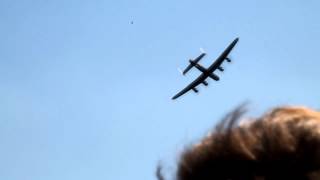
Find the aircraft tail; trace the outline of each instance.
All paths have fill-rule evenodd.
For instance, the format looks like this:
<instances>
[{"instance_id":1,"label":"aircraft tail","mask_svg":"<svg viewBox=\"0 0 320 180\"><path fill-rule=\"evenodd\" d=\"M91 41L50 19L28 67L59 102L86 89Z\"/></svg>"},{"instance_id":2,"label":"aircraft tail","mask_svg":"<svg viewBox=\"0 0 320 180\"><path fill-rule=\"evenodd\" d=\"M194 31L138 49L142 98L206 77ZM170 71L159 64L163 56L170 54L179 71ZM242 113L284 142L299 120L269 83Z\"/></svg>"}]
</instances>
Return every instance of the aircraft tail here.
<instances>
[{"instance_id":1,"label":"aircraft tail","mask_svg":"<svg viewBox=\"0 0 320 180\"><path fill-rule=\"evenodd\" d=\"M189 60L190 63L183 72L182 74L184 75L193 67L207 54L204 52L202 52L197 58L193 60Z\"/></svg>"}]
</instances>

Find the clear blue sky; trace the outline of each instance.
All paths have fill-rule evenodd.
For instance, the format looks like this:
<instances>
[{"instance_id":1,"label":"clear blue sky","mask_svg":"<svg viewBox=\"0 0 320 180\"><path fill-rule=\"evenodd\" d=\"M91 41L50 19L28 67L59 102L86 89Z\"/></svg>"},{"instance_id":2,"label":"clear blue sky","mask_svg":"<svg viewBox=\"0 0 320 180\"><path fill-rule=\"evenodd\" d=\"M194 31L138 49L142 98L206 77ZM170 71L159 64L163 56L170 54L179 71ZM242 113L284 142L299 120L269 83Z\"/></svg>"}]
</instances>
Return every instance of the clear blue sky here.
<instances>
[{"instance_id":1,"label":"clear blue sky","mask_svg":"<svg viewBox=\"0 0 320 180\"><path fill-rule=\"evenodd\" d=\"M160 159L164 164L168 177L174 175L174 166L182 149L200 138L226 113L239 104L247 100L251 102L251 115L257 115L274 106L287 104L304 105L315 108L319 108L320 90L319 79L320 4L319 0L262 0L235 0L219 1L205 0L151 1L143 0L133 1L125 0L111 1L93 0L89 1L77 0L33 1L1 0L0 5L0 145L0 179L5 180L141 180L154 179L155 166ZM186 67L188 58L199 56L199 47L204 48L209 55L200 62L205 66L209 65L236 36L241 38L231 55L232 63L223 65L226 69L224 73L217 73L221 78L220 82L209 81L209 87L199 87L200 94L188 93L174 102L170 98L200 74L195 70L183 78L176 69Z\"/></svg>"}]
</instances>

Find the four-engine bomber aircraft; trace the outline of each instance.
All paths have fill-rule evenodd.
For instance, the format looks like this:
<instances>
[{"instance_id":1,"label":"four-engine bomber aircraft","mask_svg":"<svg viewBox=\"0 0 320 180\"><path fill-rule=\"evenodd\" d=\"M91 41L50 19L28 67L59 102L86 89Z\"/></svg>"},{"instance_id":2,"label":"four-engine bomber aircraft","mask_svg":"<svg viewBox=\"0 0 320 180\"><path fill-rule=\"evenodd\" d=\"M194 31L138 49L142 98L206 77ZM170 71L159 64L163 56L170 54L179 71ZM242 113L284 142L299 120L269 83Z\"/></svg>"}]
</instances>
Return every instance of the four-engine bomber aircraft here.
<instances>
[{"instance_id":1,"label":"four-engine bomber aircraft","mask_svg":"<svg viewBox=\"0 0 320 180\"><path fill-rule=\"evenodd\" d=\"M196 67L198 70L202 72L202 74L196 79L186 87L174 96L172 98L173 100L176 99L187 92L192 89L196 94L199 91L195 88L201 83L205 85L206 87L208 84L206 80L209 77L218 82L219 78L219 77L213 73L217 69L221 71L225 70L221 67L221 65L224 61L225 60L229 62L231 62L231 61L228 57L228 55L237 43L239 39L240 38L236 38L223 52L209 67L210 68L205 68L199 64L197 63L207 54L203 53L193 60L189 60L189 65L183 72L183 74L186 74L192 67Z\"/></svg>"}]
</instances>

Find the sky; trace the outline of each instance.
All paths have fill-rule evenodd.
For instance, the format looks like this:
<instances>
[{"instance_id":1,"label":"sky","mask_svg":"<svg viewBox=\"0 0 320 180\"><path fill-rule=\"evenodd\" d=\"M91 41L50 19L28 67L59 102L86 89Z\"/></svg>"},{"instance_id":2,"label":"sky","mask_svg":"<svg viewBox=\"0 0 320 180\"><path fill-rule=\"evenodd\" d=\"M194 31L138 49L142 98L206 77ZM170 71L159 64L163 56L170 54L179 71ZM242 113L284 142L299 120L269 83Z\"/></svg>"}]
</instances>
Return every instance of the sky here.
<instances>
[{"instance_id":1,"label":"sky","mask_svg":"<svg viewBox=\"0 0 320 180\"><path fill-rule=\"evenodd\" d=\"M0 5L0 145L0 180L86 180L128 180L155 179L154 173L157 163L162 163L168 180L174 178L175 166L183 149L195 143L208 132L224 115L243 102L249 102L247 116L257 117L274 106L289 105L301 105L319 109L320 87L318 82L320 61L318 59L320 35L320 2L316 0L240 0L219 1L215 0L184 1L124 0L112 1L93 0L89 1L79 0L33 1L1 0ZM176 70L186 68L189 60L199 55L199 48L203 48L208 54L200 63L207 68L235 37L241 38L230 55L232 63L224 63L225 72L215 72L220 78L219 83L208 79L209 87L199 86L199 95L190 92L174 101L170 98L194 79L201 73L194 69L184 77Z\"/></svg>"}]
</instances>

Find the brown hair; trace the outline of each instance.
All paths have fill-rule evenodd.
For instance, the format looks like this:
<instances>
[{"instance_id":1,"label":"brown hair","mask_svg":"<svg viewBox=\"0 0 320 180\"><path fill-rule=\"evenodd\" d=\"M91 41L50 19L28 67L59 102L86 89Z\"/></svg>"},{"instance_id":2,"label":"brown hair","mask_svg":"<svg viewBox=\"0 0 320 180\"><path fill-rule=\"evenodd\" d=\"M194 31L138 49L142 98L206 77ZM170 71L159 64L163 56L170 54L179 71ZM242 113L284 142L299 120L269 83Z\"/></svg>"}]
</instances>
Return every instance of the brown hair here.
<instances>
[{"instance_id":1,"label":"brown hair","mask_svg":"<svg viewBox=\"0 0 320 180\"><path fill-rule=\"evenodd\" d=\"M287 180L297 180L320 179L320 113L304 107L282 107L276 108L265 114L262 117L249 120L239 120L244 112L244 107L239 107L228 115L218 124L213 132L203 139L200 143L188 148L183 152L179 161L176 177L177 180L276 180L280 179Z\"/></svg>"}]
</instances>

